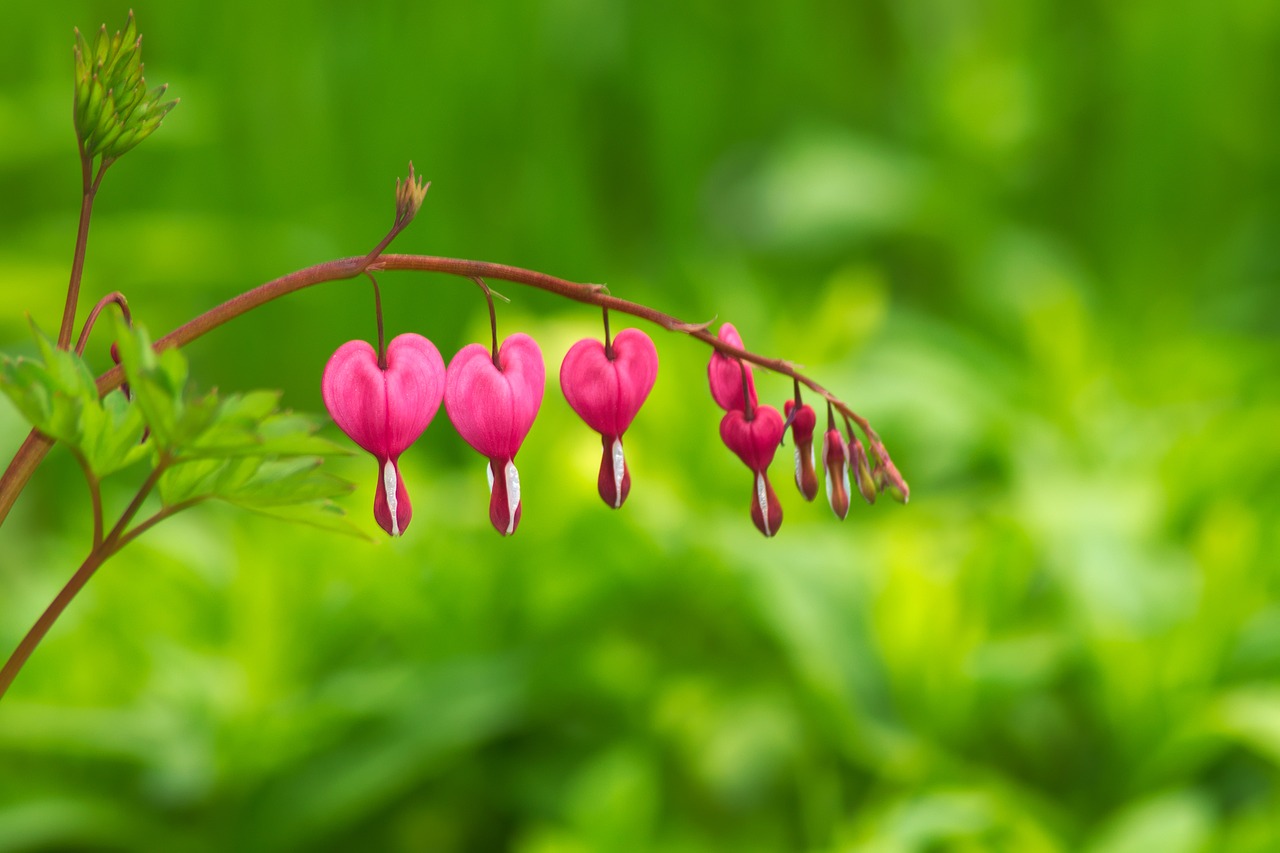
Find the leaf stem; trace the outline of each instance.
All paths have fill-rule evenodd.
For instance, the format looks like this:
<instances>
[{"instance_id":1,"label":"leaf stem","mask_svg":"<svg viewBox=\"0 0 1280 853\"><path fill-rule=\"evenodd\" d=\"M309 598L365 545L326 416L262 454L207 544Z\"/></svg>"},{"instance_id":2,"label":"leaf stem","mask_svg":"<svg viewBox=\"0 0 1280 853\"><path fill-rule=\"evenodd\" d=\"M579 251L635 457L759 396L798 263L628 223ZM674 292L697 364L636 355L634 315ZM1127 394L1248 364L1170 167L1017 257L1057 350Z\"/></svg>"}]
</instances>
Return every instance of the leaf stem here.
<instances>
[{"instance_id":1,"label":"leaf stem","mask_svg":"<svg viewBox=\"0 0 1280 853\"><path fill-rule=\"evenodd\" d=\"M95 533L95 544L85 560L23 638L0 670L0 700L21 669L50 628L99 567L133 537L123 535L129 523L139 510L170 463L163 455L153 470L110 532L102 539L100 528Z\"/></svg>"},{"instance_id":2,"label":"leaf stem","mask_svg":"<svg viewBox=\"0 0 1280 853\"><path fill-rule=\"evenodd\" d=\"M89 490L92 508L93 520L93 533L92 548L96 549L102 545L104 524L100 482L82 453L74 452L73 454L83 470Z\"/></svg>"},{"instance_id":3,"label":"leaf stem","mask_svg":"<svg viewBox=\"0 0 1280 853\"><path fill-rule=\"evenodd\" d=\"M379 285L373 275L366 270L365 274L369 279L373 287L375 307L377 340L377 362L379 369L385 371L387 367L385 347L384 319Z\"/></svg>"},{"instance_id":4,"label":"leaf stem","mask_svg":"<svg viewBox=\"0 0 1280 853\"><path fill-rule=\"evenodd\" d=\"M0 670L0 700L7 690L36 647L66 607L108 556L101 548L95 548L89 555L65 586L60 591L23 638Z\"/></svg>"},{"instance_id":5,"label":"leaf stem","mask_svg":"<svg viewBox=\"0 0 1280 853\"><path fill-rule=\"evenodd\" d=\"M96 177L92 177L92 158L86 158L82 143L81 151L83 195L76 241L65 305L57 342L58 348L69 349L75 323L75 315L77 307L94 200L108 165L105 161L98 170Z\"/></svg>"},{"instance_id":6,"label":"leaf stem","mask_svg":"<svg viewBox=\"0 0 1280 853\"><path fill-rule=\"evenodd\" d=\"M101 299L90 312L82 328L74 350L77 355L82 355L88 340L89 335L101 312L110 304L115 304L119 306L126 324L132 326L132 320L131 313L126 299L120 291L113 291Z\"/></svg>"}]
</instances>

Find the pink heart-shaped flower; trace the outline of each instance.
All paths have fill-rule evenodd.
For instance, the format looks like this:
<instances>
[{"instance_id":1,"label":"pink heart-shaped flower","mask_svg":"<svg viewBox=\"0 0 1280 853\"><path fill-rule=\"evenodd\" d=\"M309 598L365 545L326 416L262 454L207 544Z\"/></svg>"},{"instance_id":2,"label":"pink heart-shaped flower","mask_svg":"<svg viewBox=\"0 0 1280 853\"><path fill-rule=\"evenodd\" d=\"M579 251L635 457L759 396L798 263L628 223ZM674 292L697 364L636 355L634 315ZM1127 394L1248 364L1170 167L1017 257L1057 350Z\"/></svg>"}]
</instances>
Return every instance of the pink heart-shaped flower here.
<instances>
[{"instance_id":1,"label":"pink heart-shaped flower","mask_svg":"<svg viewBox=\"0 0 1280 853\"><path fill-rule=\"evenodd\" d=\"M757 399L751 365L714 350L708 368L708 376L713 399L722 409L729 411L746 409L746 403L744 399L744 380L751 407L755 407ZM725 342L741 349L745 349L742 339L732 324L726 323L721 326L718 337Z\"/></svg>"},{"instance_id":2,"label":"pink heart-shaped flower","mask_svg":"<svg viewBox=\"0 0 1280 853\"><path fill-rule=\"evenodd\" d=\"M407 528L413 511L399 474L397 459L425 430L438 410L444 392L445 366L437 349L425 336L409 333L394 338L386 349L386 369L380 369L373 346L362 340L350 341L339 347L323 369L322 394L326 407L338 426L363 449L375 456L379 464L379 477L375 501L375 519L390 535L399 535Z\"/></svg>"},{"instance_id":3,"label":"pink heart-shaped flower","mask_svg":"<svg viewBox=\"0 0 1280 853\"><path fill-rule=\"evenodd\" d=\"M742 410L729 410L720 423L721 440L755 473L754 492L751 513L753 521L765 536L770 537L776 534L782 522L782 508L767 477L767 470L784 433L784 420L775 408L766 405L754 407L753 416L749 421Z\"/></svg>"},{"instance_id":4,"label":"pink heart-shaped flower","mask_svg":"<svg viewBox=\"0 0 1280 853\"><path fill-rule=\"evenodd\" d=\"M625 329L612 339L612 359L601 341L586 338L573 345L562 362L560 373L561 388L571 407L593 429L601 434L603 452L598 478L598 492L609 507L619 508L629 494L630 476L622 445L622 437L653 387L658 369L657 351L651 339L638 329Z\"/></svg>"},{"instance_id":5,"label":"pink heart-shaped flower","mask_svg":"<svg viewBox=\"0 0 1280 853\"><path fill-rule=\"evenodd\" d=\"M502 341L496 366L489 350L480 344L469 344L459 351L447 367L444 400L449 417L464 440L488 459L491 484L490 518L497 530L507 536L514 532L520 517L520 483L513 460L537 415L545 388L545 368L539 346L529 335L517 333Z\"/></svg>"}]
</instances>

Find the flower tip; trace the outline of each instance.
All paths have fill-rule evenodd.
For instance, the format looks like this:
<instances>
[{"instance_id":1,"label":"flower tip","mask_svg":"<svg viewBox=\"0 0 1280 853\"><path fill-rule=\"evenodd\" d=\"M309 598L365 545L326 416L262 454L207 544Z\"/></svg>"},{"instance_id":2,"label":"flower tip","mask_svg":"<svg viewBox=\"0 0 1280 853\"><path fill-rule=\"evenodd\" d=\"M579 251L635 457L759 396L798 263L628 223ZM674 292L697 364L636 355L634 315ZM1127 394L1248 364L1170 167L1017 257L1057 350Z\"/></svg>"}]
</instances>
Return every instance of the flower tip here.
<instances>
[{"instance_id":1,"label":"flower tip","mask_svg":"<svg viewBox=\"0 0 1280 853\"><path fill-rule=\"evenodd\" d=\"M490 489L490 521L497 532L503 536L511 536L518 527L521 516L521 486L518 471L512 459L490 459L486 470ZM495 468L503 473L501 479L495 476Z\"/></svg>"},{"instance_id":2,"label":"flower tip","mask_svg":"<svg viewBox=\"0 0 1280 853\"><path fill-rule=\"evenodd\" d=\"M771 538L776 535L782 524L783 516L781 504L774 491L765 473L761 471L756 473L755 492L751 508L751 516L754 524L766 538Z\"/></svg>"},{"instance_id":3,"label":"flower tip","mask_svg":"<svg viewBox=\"0 0 1280 853\"><path fill-rule=\"evenodd\" d=\"M602 435L603 452L598 477L598 491L603 501L612 509L619 509L628 497L631 485L631 479L620 436L612 439L606 435Z\"/></svg>"},{"instance_id":4,"label":"flower tip","mask_svg":"<svg viewBox=\"0 0 1280 853\"><path fill-rule=\"evenodd\" d=\"M396 460L388 460L382 465L374 503L374 512L375 520L389 536L396 537L403 535L412 518L412 508L407 491L400 476Z\"/></svg>"}]
</instances>

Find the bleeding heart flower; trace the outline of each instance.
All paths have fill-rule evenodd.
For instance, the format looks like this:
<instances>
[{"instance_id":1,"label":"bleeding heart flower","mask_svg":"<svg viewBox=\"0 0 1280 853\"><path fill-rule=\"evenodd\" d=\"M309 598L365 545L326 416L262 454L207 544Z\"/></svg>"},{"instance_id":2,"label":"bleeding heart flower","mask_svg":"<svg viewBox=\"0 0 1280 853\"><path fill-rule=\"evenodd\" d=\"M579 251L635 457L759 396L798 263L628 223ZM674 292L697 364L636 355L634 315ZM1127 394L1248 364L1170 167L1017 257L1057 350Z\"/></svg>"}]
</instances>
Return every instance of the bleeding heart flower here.
<instances>
[{"instance_id":1,"label":"bleeding heart flower","mask_svg":"<svg viewBox=\"0 0 1280 853\"><path fill-rule=\"evenodd\" d=\"M629 495L630 477L623 450L622 437L655 384L658 365L657 351L651 339L639 329L625 329L612 339L611 353L602 342L594 339L582 339L571 347L561 365L560 382L565 398L577 414L594 430L601 434L603 452L598 477L598 491L605 503L618 509Z\"/></svg>"},{"instance_id":2,"label":"bleeding heart flower","mask_svg":"<svg viewBox=\"0 0 1280 853\"><path fill-rule=\"evenodd\" d=\"M794 401L790 400L785 402L784 411L791 424L792 439L795 449L795 476L798 489L808 502L814 500L818 489L813 448L813 435L816 424L816 414L810 405L802 403L797 407Z\"/></svg>"},{"instance_id":3,"label":"bleeding heart flower","mask_svg":"<svg viewBox=\"0 0 1280 853\"><path fill-rule=\"evenodd\" d=\"M340 346L325 366L322 382L322 394L327 410L344 433L378 460L379 476L373 513L380 526L394 537L403 533L410 521L413 510L398 469L398 457L422 434L438 411L445 385L445 366L437 349L427 338L416 334L401 334L386 347L386 368L380 367L374 348L363 340L352 340Z\"/></svg>"},{"instance_id":4,"label":"bleeding heart flower","mask_svg":"<svg viewBox=\"0 0 1280 853\"><path fill-rule=\"evenodd\" d=\"M737 359L724 355L714 350L708 368L708 376L712 395L716 403L726 411L743 411L748 407L744 399L744 380L751 408L757 405L757 398L751 366ZM720 339L739 348L745 348L742 339L732 324L726 323L721 326L718 334Z\"/></svg>"},{"instance_id":5,"label":"bleeding heart flower","mask_svg":"<svg viewBox=\"0 0 1280 853\"><path fill-rule=\"evenodd\" d=\"M500 347L496 366L489 349L479 344L470 344L462 348L449 364L446 375L445 404L449 417L464 440L488 459L488 474L491 492L490 518L495 528L505 536L515 531L521 517L521 494L519 476L513 460L536 417L544 393L545 369L541 352L536 342L527 335L518 333L505 339Z\"/></svg>"},{"instance_id":6,"label":"bleeding heart flower","mask_svg":"<svg viewBox=\"0 0 1280 853\"><path fill-rule=\"evenodd\" d=\"M782 438L784 431L783 417L775 408L766 405L755 407L750 421L742 410L733 410L726 413L720 424L721 439L755 473L755 490L751 508L752 521L765 536L770 537L776 534L782 522L782 507L767 477L767 469Z\"/></svg>"},{"instance_id":7,"label":"bleeding heart flower","mask_svg":"<svg viewBox=\"0 0 1280 853\"><path fill-rule=\"evenodd\" d=\"M846 517L850 507L850 488L848 448L841 432L832 425L824 435L822 453L825 471L826 491L831 508L837 517L842 520Z\"/></svg>"}]
</instances>

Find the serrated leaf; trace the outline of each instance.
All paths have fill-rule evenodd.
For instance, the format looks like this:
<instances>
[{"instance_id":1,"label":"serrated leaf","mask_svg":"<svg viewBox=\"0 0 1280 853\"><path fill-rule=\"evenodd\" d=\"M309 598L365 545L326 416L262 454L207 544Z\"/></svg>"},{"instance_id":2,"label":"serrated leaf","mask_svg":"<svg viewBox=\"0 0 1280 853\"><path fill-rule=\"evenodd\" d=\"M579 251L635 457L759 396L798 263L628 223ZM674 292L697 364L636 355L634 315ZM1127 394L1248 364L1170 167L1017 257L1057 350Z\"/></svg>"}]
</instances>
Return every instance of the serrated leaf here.
<instances>
[{"instance_id":1,"label":"serrated leaf","mask_svg":"<svg viewBox=\"0 0 1280 853\"><path fill-rule=\"evenodd\" d=\"M341 507L330 501L319 501L306 503L282 506L255 506L243 505L246 509L269 517L310 526L355 537L367 541L373 541L372 537L349 520Z\"/></svg>"},{"instance_id":2,"label":"serrated leaf","mask_svg":"<svg viewBox=\"0 0 1280 853\"><path fill-rule=\"evenodd\" d=\"M140 410L125 399L122 393L110 393L96 406L86 407L82 414L81 427L83 438L81 450L91 469L101 478L132 465L148 455L152 450L142 442L145 426Z\"/></svg>"},{"instance_id":3,"label":"serrated leaf","mask_svg":"<svg viewBox=\"0 0 1280 853\"><path fill-rule=\"evenodd\" d=\"M334 476L317 471L322 461L318 459L267 460L255 472L253 476L237 488L222 492L216 496L230 502L245 506L277 506L339 496L349 493L353 488L353 484Z\"/></svg>"},{"instance_id":4,"label":"serrated leaf","mask_svg":"<svg viewBox=\"0 0 1280 853\"><path fill-rule=\"evenodd\" d=\"M35 428L53 438L78 448L82 440L81 422L84 411L98 405L97 389L91 373L80 358L72 353L60 350L32 323L37 346L44 360L40 362L22 358L0 361L0 387Z\"/></svg>"},{"instance_id":5,"label":"serrated leaf","mask_svg":"<svg viewBox=\"0 0 1280 853\"><path fill-rule=\"evenodd\" d=\"M157 490L163 504L172 505L185 502L196 498L211 495L210 484L216 481L219 470L227 464L225 459L198 459L178 463L171 466L161 475L157 484Z\"/></svg>"}]
</instances>

